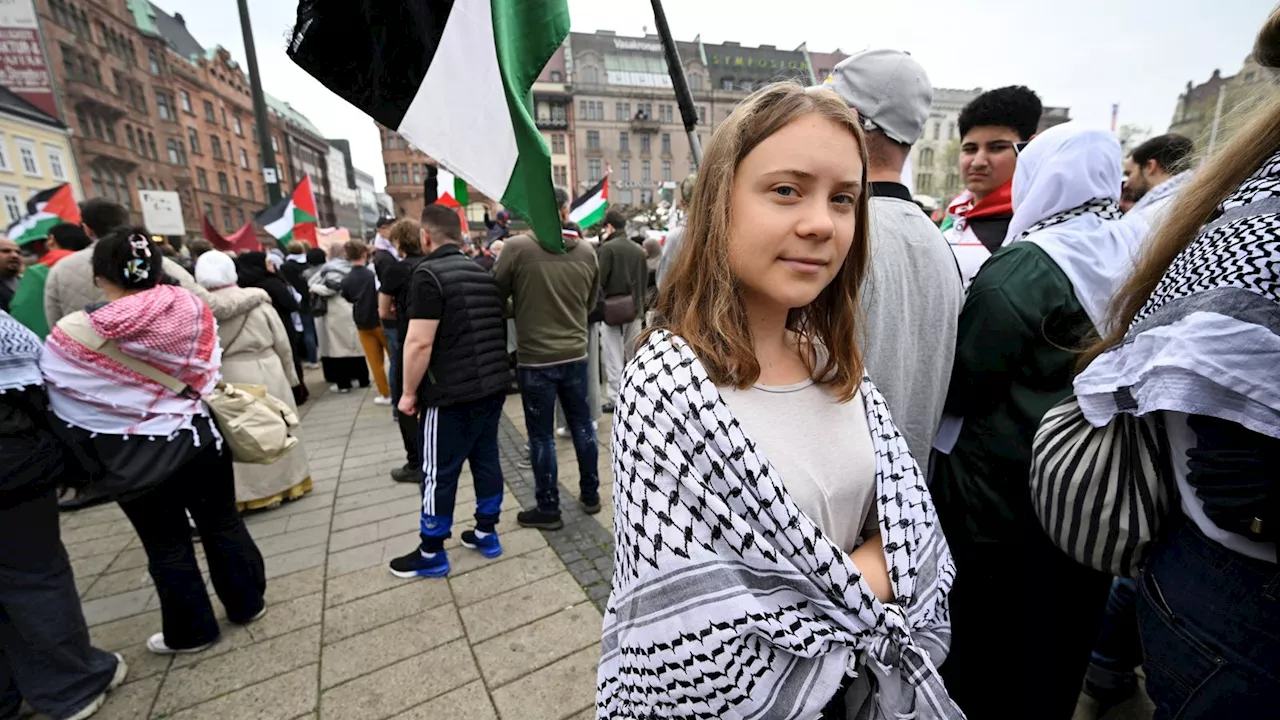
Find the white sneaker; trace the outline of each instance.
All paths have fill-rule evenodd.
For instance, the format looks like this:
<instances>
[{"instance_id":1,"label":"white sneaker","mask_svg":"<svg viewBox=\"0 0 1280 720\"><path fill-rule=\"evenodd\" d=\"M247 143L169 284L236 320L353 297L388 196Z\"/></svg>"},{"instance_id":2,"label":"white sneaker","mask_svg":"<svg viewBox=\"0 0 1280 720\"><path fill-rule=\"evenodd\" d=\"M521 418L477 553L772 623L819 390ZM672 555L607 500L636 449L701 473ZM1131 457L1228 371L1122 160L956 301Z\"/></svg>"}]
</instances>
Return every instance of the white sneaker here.
<instances>
[{"instance_id":1,"label":"white sneaker","mask_svg":"<svg viewBox=\"0 0 1280 720\"><path fill-rule=\"evenodd\" d=\"M373 404L383 406L387 406L391 405L391 398L384 396L380 396L374 399Z\"/></svg>"},{"instance_id":2,"label":"white sneaker","mask_svg":"<svg viewBox=\"0 0 1280 720\"><path fill-rule=\"evenodd\" d=\"M201 652L212 646L216 641L192 648L180 649L174 649L169 647L165 644L163 632L153 634L146 643L148 650L155 654L160 655L192 654Z\"/></svg>"},{"instance_id":3,"label":"white sneaker","mask_svg":"<svg viewBox=\"0 0 1280 720\"><path fill-rule=\"evenodd\" d=\"M322 366L319 362L313 363L304 362L303 365L304 369L309 369L311 370L320 369Z\"/></svg>"},{"instance_id":4,"label":"white sneaker","mask_svg":"<svg viewBox=\"0 0 1280 720\"><path fill-rule=\"evenodd\" d=\"M98 712L105 702L108 693L121 685L127 677L128 667L123 657L118 653L113 653L117 660L117 667L110 683L105 690L86 706L67 719L70 720L85 720Z\"/></svg>"},{"instance_id":5,"label":"white sneaker","mask_svg":"<svg viewBox=\"0 0 1280 720\"><path fill-rule=\"evenodd\" d=\"M570 434L567 428L559 427L555 431L556 436L562 438L569 438Z\"/></svg>"},{"instance_id":6,"label":"white sneaker","mask_svg":"<svg viewBox=\"0 0 1280 720\"><path fill-rule=\"evenodd\" d=\"M335 393L339 391L339 388L337 384L330 384L328 390L331 392L335 392Z\"/></svg>"}]
</instances>

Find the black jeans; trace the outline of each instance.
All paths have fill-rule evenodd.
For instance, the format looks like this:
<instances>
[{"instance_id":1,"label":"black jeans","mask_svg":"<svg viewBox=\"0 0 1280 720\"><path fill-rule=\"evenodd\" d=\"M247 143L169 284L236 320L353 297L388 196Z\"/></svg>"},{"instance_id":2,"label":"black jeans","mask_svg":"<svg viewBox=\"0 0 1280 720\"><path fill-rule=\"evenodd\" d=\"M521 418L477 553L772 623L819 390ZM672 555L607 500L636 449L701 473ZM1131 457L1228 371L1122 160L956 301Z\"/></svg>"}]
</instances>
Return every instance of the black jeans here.
<instances>
[{"instance_id":1,"label":"black jeans","mask_svg":"<svg viewBox=\"0 0 1280 720\"><path fill-rule=\"evenodd\" d=\"M190 648L211 642L219 636L219 629L195 555L186 513L195 521L204 547L213 586L232 623L247 621L263 609L266 582L264 560L236 509L231 451L210 444L169 478L140 497L119 503L137 532L148 555L149 567L161 604L163 630L166 644L173 649Z\"/></svg>"},{"instance_id":2,"label":"black jeans","mask_svg":"<svg viewBox=\"0 0 1280 720\"><path fill-rule=\"evenodd\" d=\"M423 504L420 525L421 549L425 552L439 552L451 532L458 481L464 461L469 464L475 485L476 505L475 516L476 528L491 533L499 518L503 497L503 483L498 444L498 430L505 400L505 391L484 399L445 407L428 407L423 409L420 421L423 431L424 463L422 467Z\"/></svg>"},{"instance_id":3,"label":"black jeans","mask_svg":"<svg viewBox=\"0 0 1280 720\"><path fill-rule=\"evenodd\" d=\"M398 329L383 324L383 332L387 339L390 352L390 385L393 415L397 421L406 455L406 465L418 469L422 468L421 434L419 430L417 418L401 414L397 409L403 388L402 363L403 348Z\"/></svg>"},{"instance_id":4,"label":"black jeans","mask_svg":"<svg viewBox=\"0 0 1280 720\"><path fill-rule=\"evenodd\" d=\"M106 689L116 671L117 659L111 654L92 647L67 554L60 539L58 506L54 488L37 498L0 511L0 718L16 718L23 698L38 712L54 717L67 717L79 711Z\"/></svg>"}]
</instances>

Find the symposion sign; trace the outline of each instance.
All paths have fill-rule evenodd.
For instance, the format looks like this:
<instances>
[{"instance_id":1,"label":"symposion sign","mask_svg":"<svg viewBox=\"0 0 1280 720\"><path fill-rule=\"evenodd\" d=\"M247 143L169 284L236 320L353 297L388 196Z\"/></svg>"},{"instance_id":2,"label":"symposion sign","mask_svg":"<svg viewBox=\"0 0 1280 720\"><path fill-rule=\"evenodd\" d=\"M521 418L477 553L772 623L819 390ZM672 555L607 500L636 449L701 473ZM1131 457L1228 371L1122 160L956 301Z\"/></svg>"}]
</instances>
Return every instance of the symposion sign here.
<instances>
[{"instance_id":1,"label":"symposion sign","mask_svg":"<svg viewBox=\"0 0 1280 720\"><path fill-rule=\"evenodd\" d=\"M39 29L33 0L0 0L0 84L52 116L59 117L54 94L51 75L41 43Z\"/></svg>"}]
</instances>

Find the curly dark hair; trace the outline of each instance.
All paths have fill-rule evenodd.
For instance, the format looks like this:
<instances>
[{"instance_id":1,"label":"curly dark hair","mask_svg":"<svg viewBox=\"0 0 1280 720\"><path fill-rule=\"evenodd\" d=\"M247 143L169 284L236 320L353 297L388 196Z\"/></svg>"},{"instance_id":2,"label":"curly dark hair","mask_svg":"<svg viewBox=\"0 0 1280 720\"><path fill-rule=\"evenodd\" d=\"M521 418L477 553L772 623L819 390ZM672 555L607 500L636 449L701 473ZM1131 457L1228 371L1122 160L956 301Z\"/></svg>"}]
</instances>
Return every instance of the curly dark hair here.
<instances>
[{"instance_id":1,"label":"curly dark hair","mask_svg":"<svg viewBox=\"0 0 1280 720\"><path fill-rule=\"evenodd\" d=\"M1026 86L1008 86L985 92L969 103L960 113L958 123L962 139L972 128L987 126L1007 127L1015 131L1024 142L1030 140L1037 131L1043 108L1039 97Z\"/></svg>"}]
</instances>

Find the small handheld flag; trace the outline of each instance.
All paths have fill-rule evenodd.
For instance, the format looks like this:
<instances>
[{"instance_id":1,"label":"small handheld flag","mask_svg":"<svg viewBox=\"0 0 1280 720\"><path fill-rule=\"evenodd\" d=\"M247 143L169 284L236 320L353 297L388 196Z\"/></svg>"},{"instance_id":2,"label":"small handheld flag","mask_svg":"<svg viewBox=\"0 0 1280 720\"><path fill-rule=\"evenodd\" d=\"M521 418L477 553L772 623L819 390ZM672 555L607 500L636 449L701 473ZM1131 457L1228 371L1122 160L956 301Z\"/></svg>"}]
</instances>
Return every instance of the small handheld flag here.
<instances>
[{"instance_id":1,"label":"small handheld flag","mask_svg":"<svg viewBox=\"0 0 1280 720\"><path fill-rule=\"evenodd\" d=\"M278 240L282 248L294 240L305 240L316 246L318 214L309 176L304 178L290 195L278 203L267 208L255 216L255 222L263 226L266 231Z\"/></svg>"}]
</instances>

